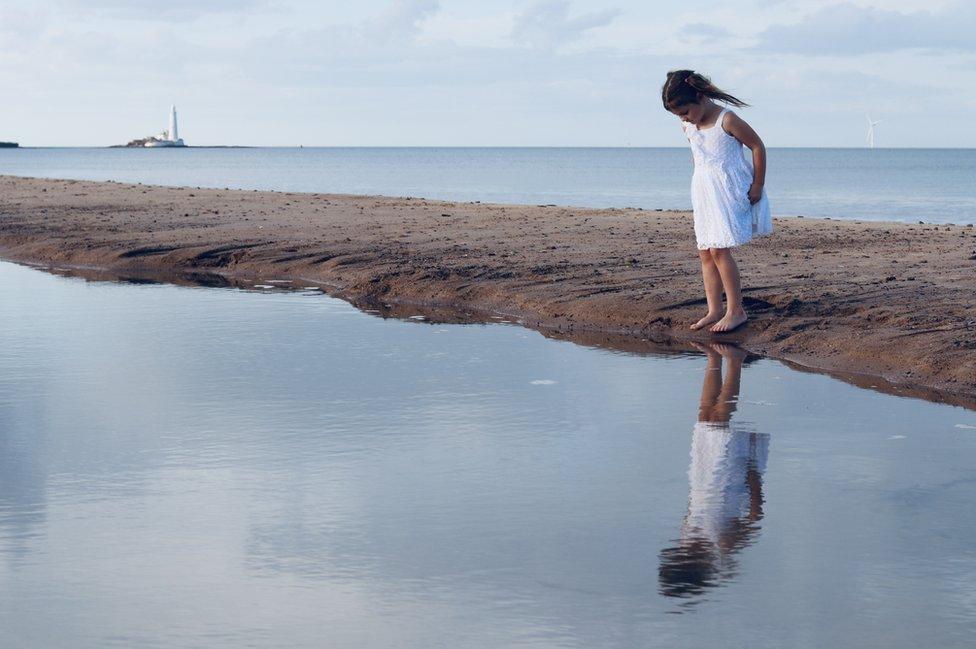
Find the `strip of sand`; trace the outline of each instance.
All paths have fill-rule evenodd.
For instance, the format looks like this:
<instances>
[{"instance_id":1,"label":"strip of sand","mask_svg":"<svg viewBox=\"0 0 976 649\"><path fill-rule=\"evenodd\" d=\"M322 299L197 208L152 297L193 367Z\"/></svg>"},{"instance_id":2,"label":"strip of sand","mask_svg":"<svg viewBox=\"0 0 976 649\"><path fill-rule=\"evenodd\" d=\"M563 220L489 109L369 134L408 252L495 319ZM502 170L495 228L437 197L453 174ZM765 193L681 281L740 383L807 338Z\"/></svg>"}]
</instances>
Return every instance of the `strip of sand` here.
<instances>
[{"instance_id":1,"label":"strip of sand","mask_svg":"<svg viewBox=\"0 0 976 649\"><path fill-rule=\"evenodd\" d=\"M445 202L421 199L162 187L103 182L34 179L0 176L0 256L18 262L103 269L118 274L160 274L211 273L262 280L307 279L331 287L331 293L355 302L371 301L464 309L504 315L532 327L583 338L604 335L618 338L708 340L710 333L688 331L688 325L703 314L704 300L689 213L628 209L597 209ZM788 360L806 367L857 377L866 385L875 376L895 385L964 403L976 397L976 231L972 226L908 224L789 218L776 220L774 234L737 250L751 320L745 328L716 338L733 341L756 353Z\"/></svg>"}]
</instances>

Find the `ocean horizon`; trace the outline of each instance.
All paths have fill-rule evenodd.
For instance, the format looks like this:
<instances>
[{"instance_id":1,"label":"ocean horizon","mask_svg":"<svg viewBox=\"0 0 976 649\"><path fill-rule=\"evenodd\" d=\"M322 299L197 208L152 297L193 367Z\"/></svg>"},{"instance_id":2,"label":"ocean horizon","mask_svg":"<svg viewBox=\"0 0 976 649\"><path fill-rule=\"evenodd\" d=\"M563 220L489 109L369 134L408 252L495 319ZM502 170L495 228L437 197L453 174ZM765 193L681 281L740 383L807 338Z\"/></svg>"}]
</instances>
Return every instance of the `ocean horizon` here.
<instances>
[{"instance_id":1,"label":"ocean horizon","mask_svg":"<svg viewBox=\"0 0 976 649\"><path fill-rule=\"evenodd\" d=\"M690 209L690 151L683 147L295 147L191 146L184 148L154 149L115 147L24 147L0 150L0 172L4 175L127 182L164 185L370 195L411 196L442 200L529 204L551 204L595 208ZM976 175L976 148L826 148L772 147L768 149L767 189L776 216L802 216L862 220L968 224L976 222L976 195L970 190Z\"/></svg>"},{"instance_id":2,"label":"ocean horizon","mask_svg":"<svg viewBox=\"0 0 976 649\"><path fill-rule=\"evenodd\" d=\"M185 149L236 148L272 149L299 149L303 148L316 149L666 149L687 150L687 147L676 146L556 145L494 145L490 146L472 145L297 145L286 144L266 145L232 144L194 144L175 147ZM767 151L775 149L844 150L945 150L953 151L960 150L976 151L976 147L877 146L872 149L861 146L835 146L831 147L811 146L767 146ZM102 149L123 148L140 150L147 147L120 145L24 145L17 143L19 149Z\"/></svg>"}]
</instances>

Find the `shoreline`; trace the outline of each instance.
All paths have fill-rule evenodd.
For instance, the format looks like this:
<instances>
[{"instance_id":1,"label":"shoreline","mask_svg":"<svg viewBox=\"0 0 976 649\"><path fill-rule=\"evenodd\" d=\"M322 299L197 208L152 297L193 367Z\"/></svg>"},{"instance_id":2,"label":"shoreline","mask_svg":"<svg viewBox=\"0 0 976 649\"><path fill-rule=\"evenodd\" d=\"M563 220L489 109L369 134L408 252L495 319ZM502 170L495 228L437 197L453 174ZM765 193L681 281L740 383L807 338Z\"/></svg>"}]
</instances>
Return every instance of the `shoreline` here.
<instances>
[{"instance_id":1,"label":"shoreline","mask_svg":"<svg viewBox=\"0 0 976 649\"><path fill-rule=\"evenodd\" d=\"M752 319L742 331L716 336L687 330L705 304L688 212L465 203L422 199L157 186L0 176L0 257L32 265L101 269L111 274L205 274L239 278L308 280L353 303L374 302L507 315L525 326L569 339L588 333L634 340L731 341L751 352L826 373L883 379L893 390L970 407L976 393L976 230L972 226L776 217L773 236L760 238L735 252L742 270L745 303Z\"/></svg>"}]
</instances>

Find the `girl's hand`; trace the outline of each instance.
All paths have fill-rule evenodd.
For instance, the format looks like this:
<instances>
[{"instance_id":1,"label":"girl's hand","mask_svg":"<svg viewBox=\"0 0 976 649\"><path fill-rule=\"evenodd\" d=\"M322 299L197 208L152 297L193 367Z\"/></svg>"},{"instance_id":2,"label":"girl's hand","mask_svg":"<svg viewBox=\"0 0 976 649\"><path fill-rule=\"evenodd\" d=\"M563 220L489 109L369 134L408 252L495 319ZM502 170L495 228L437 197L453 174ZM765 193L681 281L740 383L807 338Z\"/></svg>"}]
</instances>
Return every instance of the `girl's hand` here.
<instances>
[{"instance_id":1,"label":"girl's hand","mask_svg":"<svg viewBox=\"0 0 976 649\"><path fill-rule=\"evenodd\" d=\"M752 184L749 189L747 194L750 204L756 204L761 198L763 189L763 185Z\"/></svg>"},{"instance_id":2,"label":"girl's hand","mask_svg":"<svg viewBox=\"0 0 976 649\"><path fill-rule=\"evenodd\" d=\"M763 186L765 181L766 165L766 151L763 142L750 126L734 113L727 113L724 124L724 129L752 152L753 172L752 185L748 191L747 195L751 204L755 204L761 199Z\"/></svg>"}]
</instances>

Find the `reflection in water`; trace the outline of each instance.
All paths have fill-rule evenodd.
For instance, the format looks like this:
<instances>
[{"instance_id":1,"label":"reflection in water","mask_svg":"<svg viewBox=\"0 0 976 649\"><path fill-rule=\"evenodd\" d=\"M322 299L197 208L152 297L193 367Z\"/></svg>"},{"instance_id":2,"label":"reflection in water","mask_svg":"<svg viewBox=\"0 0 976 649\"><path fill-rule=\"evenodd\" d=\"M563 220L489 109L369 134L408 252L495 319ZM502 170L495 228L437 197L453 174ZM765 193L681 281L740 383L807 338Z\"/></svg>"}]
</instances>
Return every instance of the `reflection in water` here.
<instances>
[{"instance_id":1,"label":"reflection in water","mask_svg":"<svg viewBox=\"0 0 976 649\"><path fill-rule=\"evenodd\" d=\"M669 597L696 598L704 594L706 590L734 577L737 568L736 553L756 540L763 512L762 476L766 466L769 435L757 433L731 421L738 400L741 372L746 353L737 347L720 344L699 347L707 357L698 421L695 425L692 438L688 509L677 545L661 551L659 573L661 594ZM723 377L723 359L727 366Z\"/></svg>"},{"instance_id":2,"label":"reflection in water","mask_svg":"<svg viewBox=\"0 0 976 649\"><path fill-rule=\"evenodd\" d=\"M47 477L40 454L30 443L32 430L25 431L19 425L26 414L4 399L0 384L0 562L21 559L29 554L31 540L39 535L46 518L45 507L47 496Z\"/></svg>"}]
</instances>

